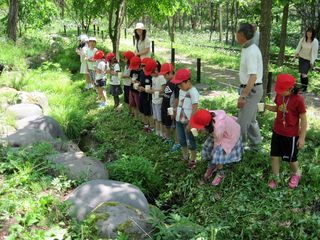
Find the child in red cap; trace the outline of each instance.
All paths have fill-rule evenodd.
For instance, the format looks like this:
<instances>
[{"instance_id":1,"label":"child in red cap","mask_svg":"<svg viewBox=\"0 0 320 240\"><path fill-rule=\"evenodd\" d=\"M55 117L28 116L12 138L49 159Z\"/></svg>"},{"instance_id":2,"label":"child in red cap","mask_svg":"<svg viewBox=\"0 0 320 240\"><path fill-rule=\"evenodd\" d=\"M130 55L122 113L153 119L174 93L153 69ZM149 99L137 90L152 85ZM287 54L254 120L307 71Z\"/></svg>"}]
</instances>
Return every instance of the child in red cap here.
<instances>
[{"instance_id":1,"label":"child in red cap","mask_svg":"<svg viewBox=\"0 0 320 240\"><path fill-rule=\"evenodd\" d=\"M106 64L103 60L104 56L104 52L100 50L97 50L94 55L93 58L94 61L96 61L97 65L95 72L95 81L97 88L99 100L100 98L102 101L99 105L100 108L102 108L106 106L107 104L106 99L107 101L106 94L104 88L106 84L106 80L105 76L106 72Z\"/></svg>"},{"instance_id":2,"label":"child in red cap","mask_svg":"<svg viewBox=\"0 0 320 240\"><path fill-rule=\"evenodd\" d=\"M144 130L149 133L150 133L154 130L153 127L154 125L152 117L152 94L146 91L146 87L147 85L152 86L152 76L151 74L156 67L157 65L155 61L151 58L144 58L141 63L143 71L141 72L140 73L140 82L139 89L138 89L140 93L139 96L139 110L140 112L143 116Z\"/></svg>"},{"instance_id":3,"label":"child in red cap","mask_svg":"<svg viewBox=\"0 0 320 240\"><path fill-rule=\"evenodd\" d=\"M189 161L189 149L191 152L191 160L189 163L189 168L193 169L196 165L196 142L194 137L190 130L191 130L189 122L193 114L197 111L198 107L199 98L199 94L196 88L192 85L191 78L191 73L189 69L179 69L176 73L171 83L177 84L180 89L179 94L179 99L177 108L176 113L176 125L179 142L182 147L183 160ZM190 142L188 147L187 140Z\"/></svg>"},{"instance_id":4,"label":"child in red cap","mask_svg":"<svg viewBox=\"0 0 320 240\"><path fill-rule=\"evenodd\" d=\"M305 102L302 96L298 94L298 90L295 86L295 78L289 74L278 74L275 88L276 96L274 101L277 106L265 105L266 109L277 113L274 125L271 146L271 160L273 176L268 185L271 189L275 189L277 185L280 181L279 180L280 158L284 161L289 161L292 174L288 185L291 188L296 188L302 175L297 161L298 150L304 147L307 128L307 122Z\"/></svg>"},{"instance_id":5,"label":"child in red cap","mask_svg":"<svg viewBox=\"0 0 320 240\"><path fill-rule=\"evenodd\" d=\"M232 163L239 162L243 153L243 146L240 131L240 125L236 122L236 118L228 116L223 110L209 111L201 109L192 116L190 122L191 127L197 129L201 130L205 129L210 134L203 145L202 154L202 159L209 161L208 168L204 176L205 180L209 180L213 173L217 171L217 173L211 184L215 186L219 185L221 181L225 176L223 169L223 165Z\"/></svg>"},{"instance_id":6,"label":"child in red cap","mask_svg":"<svg viewBox=\"0 0 320 240\"><path fill-rule=\"evenodd\" d=\"M151 60L146 63L145 70L149 70L152 77L152 86L150 90L145 90L146 92L151 93L152 93L152 113L155 124L156 135L161 137L165 136L164 135L161 122L161 106L163 99L163 95L166 83L166 80L163 75L159 75L161 64L158 62L153 61L155 60Z\"/></svg>"},{"instance_id":7,"label":"child in red cap","mask_svg":"<svg viewBox=\"0 0 320 240\"><path fill-rule=\"evenodd\" d=\"M132 81L130 75L130 70L129 68L130 64L130 60L135 56L133 52L131 51L127 51L123 53L125 64L125 65L122 77L123 81L124 98L124 102L127 104L129 104L129 97L129 93L132 88ZM131 107L129 106L129 114L131 115L133 111Z\"/></svg>"},{"instance_id":8,"label":"child in red cap","mask_svg":"<svg viewBox=\"0 0 320 240\"><path fill-rule=\"evenodd\" d=\"M174 113L174 111L172 111L172 115L168 114L168 108L172 108L173 109L178 105L179 89L176 85L171 82L173 78L175 73L174 70L174 66L170 63L165 63L161 65L161 71L160 69L159 75L163 75L167 82L166 83L163 95L163 99L161 107L161 121L163 126L162 127L164 135L165 143L171 143L170 135L172 135L175 141L175 143L172 148L171 151L175 151L180 150L181 146L178 141L177 136L175 132Z\"/></svg>"},{"instance_id":9,"label":"child in red cap","mask_svg":"<svg viewBox=\"0 0 320 240\"><path fill-rule=\"evenodd\" d=\"M110 86L109 93L113 96L114 100L114 107L115 109L119 106L120 102L119 94L120 96L123 92L122 91L120 80L118 77L118 72L120 72L120 66L116 58L114 52L113 54L112 52L107 54L106 59L109 63L110 71Z\"/></svg>"},{"instance_id":10,"label":"child in red cap","mask_svg":"<svg viewBox=\"0 0 320 240\"><path fill-rule=\"evenodd\" d=\"M140 72L142 71L141 66L140 67L141 62L140 58L137 56L135 56L130 59L130 66L129 64L131 83L131 88L129 94L129 106L132 110L134 117L138 119L139 117L139 112L138 108L139 104L139 94L138 90L137 90L140 83Z\"/></svg>"}]
</instances>

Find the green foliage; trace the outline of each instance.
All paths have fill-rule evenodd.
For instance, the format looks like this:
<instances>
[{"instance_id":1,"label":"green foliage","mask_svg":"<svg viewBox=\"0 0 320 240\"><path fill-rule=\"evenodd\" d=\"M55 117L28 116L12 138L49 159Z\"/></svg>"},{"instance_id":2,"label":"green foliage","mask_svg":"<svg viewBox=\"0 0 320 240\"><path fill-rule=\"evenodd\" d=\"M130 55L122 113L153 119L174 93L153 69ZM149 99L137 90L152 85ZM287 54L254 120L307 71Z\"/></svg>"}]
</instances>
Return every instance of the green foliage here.
<instances>
[{"instance_id":1,"label":"green foliage","mask_svg":"<svg viewBox=\"0 0 320 240\"><path fill-rule=\"evenodd\" d=\"M21 24L22 25L23 25L25 30L28 28L37 28L37 29L41 28L45 25L51 23L54 17L58 15L58 12L56 6L52 1L46 0L22 0L20 1L19 2L19 20Z\"/></svg>"},{"instance_id":2,"label":"green foliage","mask_svg":"<svg viewBox=\"0 0 320 240\"><path fill-rule=\"evenodd\" d=\"M113 179L117 180L131 183L141 189L142 192L148 196L146 197L151 197L156 196L156 194L160 189L162 185L162 181L161 177L152 163L143 157L135 156L133 155L129 156L123 155L120 159L108 165L107 168L109 169L110 177Z\"/></svg>"}]
</instances>

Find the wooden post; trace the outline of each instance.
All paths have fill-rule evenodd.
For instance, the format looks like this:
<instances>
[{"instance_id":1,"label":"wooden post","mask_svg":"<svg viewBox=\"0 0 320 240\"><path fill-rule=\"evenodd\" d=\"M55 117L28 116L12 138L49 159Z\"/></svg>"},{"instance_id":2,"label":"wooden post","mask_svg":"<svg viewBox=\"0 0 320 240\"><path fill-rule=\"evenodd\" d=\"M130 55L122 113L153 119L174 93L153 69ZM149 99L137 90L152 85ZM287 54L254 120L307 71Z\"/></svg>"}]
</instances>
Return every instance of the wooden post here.
<instances>
[{"instance_id":1,"label":"wooden post","mask_svg":"<svg viewBox=\"0 0 320 240\"><path fill-rule=\"evenodd\" d=\"M200 83L201 81L201 58L197 58L197 82Z\"/></svg>"},{"instance_id":2,"label":"wooden post","mask_svg":"<svg viewBox=\"0 0 320 240\"><path fill-rule=\"evenodd\" d=\"M94 31L94 37L96 34L96 25L95 24L93 25Z\"/></svg>"},{"instance_id":3,"label":"wooden post","mask_svg":"<svg viewBox=\"0 0 320 240\"><path fill-rule=\"evenodd\" d=\"M125 40L127 37L127 30L128 29L124 28L124 32Z\"/></svg>"},{"instance_id":4,"label":"wooden post","mask_svg":"<svg viewBox=\"0 0 320 240\"><path fill-rule=\"evenodd\" d=\"M102 30L101 33L102 40L104 40L104 32Z\"/></svg>"},{"instance_id":5,"label":"wooden post","mask_svg":"<svg viewBox=\"0 0 320 240\"><path fill-rule=\"evenodd\" d=\"M150 42L152 43L152 52L154 55L155 50L154 52L154 41Z\"/></svg>"},{"instance_id":6,"label":"wooden post","mask_svg":"<svg viewBox=\"0 0 320 240\"><path fill-rule=\"evenodd\" d=\"M100 34L100 30L98 25L97 27L97 32L98 36Z\"/></svg>"},{"instance_id":7,"label":"wooden post","mask_svg":"<svg viewBox=\"0 0 320 240\"><path fill-rule=\"evenodd\" d=\"M172 65L175 65L175 48L171 48L171 61Z\"/></svg>"},{"instance_id":8,"label":"wooden post","mask_svg":"<svg viewBox=\"0 0 320 240\"><path fill-rule=\"evenodd\" d=\"M66 25L64 25L64 35L67 36Z\"/></svg>"},{"instance_id":9,"label":"wooden post","mask_svg":"<svg viewBox=\"0 0 320 240\"><path fill-rule=\"evenodd\" d=\"M268 77L267 90L267 94L266 94L268 98L271 98L271 94L272 80L273 80L272 77L272 72L268 72Z\"/></svg>"},{"instance_id":10,"label":"wooden post","mask_svg":"<svg viewBox=\"0 0 320 240\"><path fill-rule=\"evenodd\" d=\"M136 41L134 34L133 36L133 46L135 46L135 39Z\"/></svg>"},{"instance_id":11,"label":"wooden post","mask_svg":"<svg viewBox=\"0 0 320 240\"><path fill-rule=\"evenodd\" d=\"M77 31L79 37L80 35L80 28L81 27L77 26Z\"/></svg>"}]
</instances>

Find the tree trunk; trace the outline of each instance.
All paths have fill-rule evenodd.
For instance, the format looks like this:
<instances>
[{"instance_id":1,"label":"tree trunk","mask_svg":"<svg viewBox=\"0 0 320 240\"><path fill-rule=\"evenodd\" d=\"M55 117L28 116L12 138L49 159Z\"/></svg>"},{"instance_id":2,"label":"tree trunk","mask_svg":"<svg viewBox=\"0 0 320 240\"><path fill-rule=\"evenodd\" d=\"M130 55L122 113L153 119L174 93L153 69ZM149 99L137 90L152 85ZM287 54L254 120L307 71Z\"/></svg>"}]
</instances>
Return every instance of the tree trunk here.
<instances>
[{"instance_id":1,"label":"tree trunk","mask_svg":"<svg viewBox=\"0 0 320 240\"><path fill-rule=\"evenodd\" d=\"M226 30L225 43L228 44L229 27L229 1L226 1Z\"/></svg>"},{"instance_id":2,"label":"tree trunk","mask_svg":"<svg viewBox=\"0 0 320 240\"><path fill-rule=\"evenodd\" d=\"M232 36L230 37L232 37L231 41L231 45L234 46L235 44L235 28L234 24L235 10L235 0L232 1L231 12L231 32Z\"/></svg>"},{"instance_id":3,"label":"tree trunk","mask_svg":"<svg viewBox=\"0 0 320 240\"><path fill-rule=\"evenodd\" d=\"M210 33L209 42L211 42L212 38L212 34L214 30L213 28L214 20L214 3L212 2L210 2Z\"/></svg>"},{"instance_id":4,"label":"tree trunk","mask_svg":"<svg viewBox=\"0 0 320 240\"><path fill-rule=\"evenodd\" d=\"M10 0L9 11L8 16L7 31L8 37L14 41L16 41L17 37L17 26L19 9L18 0Z\"/></svg>"},{"instance_id":5,"label":"tree trunk","mask_svg":"<svg viewBox=\"0 0 320 240\"><path fill-rule=\"evenodd\" d=\"M262 54L263 62L263 79L264 97L265 97L267 92L268 78L268 74L269 68L268 70L269 56L270 37L271 29L271 23L272 11L271 13L272 5L272 0L261 0L261 9L260 40L260 49Z\"/></svg>"},{"instance_id":6,"label":"tree trunk","mask_svg":"<svg viewBox=\"0 0 320 240\"><path fill-rule=\"evenodd\" d=\"M121 26L123 22L124 16L124 0L112 0L110 4L109 11L108 10L109 20L109 27L108 32L109 30L109 36L112 42L113 52L116 56L118 59L119 57L119 47L121 30ZM115 16L112 15L115 14Z\"/></svg>"},{"instance_id":7,"label":"tree trunk","mask_svg":"<svg viewBox=\"0 0 320 240\"><path fill-rule=\"evenodd\" d=\"M283 10L282 23L281 27L280 44L280 49L279 51L277 64L278 66L282 66L284 61L285 55L285 48L287 33L287 27L289 8L289 3L288 3L284 6Z\"/></svg>"},{"instance_id":8,"label":"tree trunk","mask_svg":"<svg viewBox=\"0 0 320 240\"><path fill-rule=\"evenodd\" d=\"M222 21L222 4L220 4L219 7L219 41L222 42L222 34L223 30Z\"/></svg>"},{"instance_id":9,"label":"tree trunk","mask_svg":"<svg viewBox=\"0 0 320 240\"><path fill-rule=\"evenodd\" d=\"M175 41L174 36L174 28L175 16L171 16L173 17L167 17L168 33L170 38L171 44L171 46L174 41Z\"/></svg>"}]
</instances>

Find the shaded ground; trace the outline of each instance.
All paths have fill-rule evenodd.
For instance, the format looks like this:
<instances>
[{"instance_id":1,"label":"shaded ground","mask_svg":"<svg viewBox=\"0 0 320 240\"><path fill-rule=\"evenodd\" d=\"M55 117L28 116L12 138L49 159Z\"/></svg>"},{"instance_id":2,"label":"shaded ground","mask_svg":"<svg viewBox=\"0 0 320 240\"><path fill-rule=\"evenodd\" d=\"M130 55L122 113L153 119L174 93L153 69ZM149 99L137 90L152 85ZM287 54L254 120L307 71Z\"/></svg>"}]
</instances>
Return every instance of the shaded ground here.
<instances>
[{"instance_id":1,"label":"shaded ground","mask_svg":"<svg viewBox=\"0 0 320 240\"><path fill-rule=\"evenodd\" d=\"M216 90L208 90L209 88L210 82L214 82L215 84L219 85L223 88L227 87L227 88L231 87L232 88L237 89L239 85L238 71L230 69L224 69L216 65L211 65L206 61L202 61L201 78L204 83L198 85L201 92L201 95L205 98L209 98L214 97L219 95ZM313 93L307 93L303 94L308 108L308 114L320 118L320 98ZM196 69L196 59L191 59L186 57L182 55L176 54L175 56L177 64L183 65L187 67ZM155 53L170 62L171 60L171 53L169 48L158 47L155 49ZM274 96L274 92L272 92L272 99Z\"/></svg>"}]
</instances>

